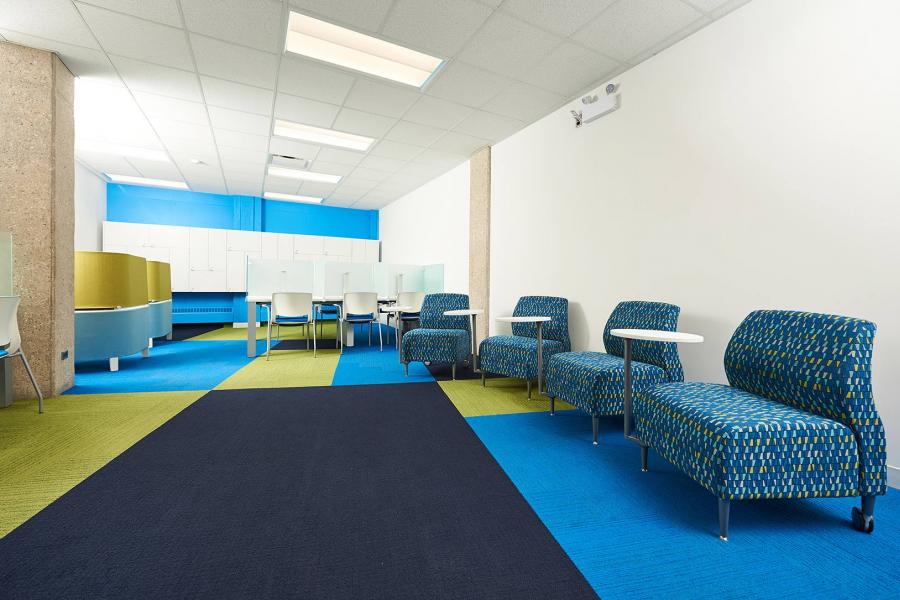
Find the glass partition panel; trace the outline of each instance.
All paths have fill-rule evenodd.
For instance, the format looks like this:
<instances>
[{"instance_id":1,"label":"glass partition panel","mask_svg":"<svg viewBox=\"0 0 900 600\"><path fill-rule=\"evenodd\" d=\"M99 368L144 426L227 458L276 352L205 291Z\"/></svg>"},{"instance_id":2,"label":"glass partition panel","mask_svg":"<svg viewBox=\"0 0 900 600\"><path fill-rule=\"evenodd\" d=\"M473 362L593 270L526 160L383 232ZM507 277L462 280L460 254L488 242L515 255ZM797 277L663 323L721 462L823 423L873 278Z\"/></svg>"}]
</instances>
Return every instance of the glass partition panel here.
<instances>
[{"instance_id":1,"label":"glass partition panel","mask_svg":"<svg viewBox=\"0 0 900 600\"><path fill-rule=\"evenodd\" d=\"M342 297L345 292L370 292L377 291L375 283L375 265L368 263L341 263L327 262L324 266L324 297L329 298L335 298Z\"/></svg>"},{"instance_id":2,"label":"glass partition panel","mask_svg":"<svg viewBox=\"0 0 900 600\"><path fill-rule=\"evenodd\" d=\"M0 231L0 296L13 296L12 281L12 238L11 233Z\"/></svg>"},{"instance_id":3,"label":"glass partition panel","mask_svg":"<svg viewBox=\"0 0 900 600\"><path fill-rule=\"evenodd\" d=\"M262 296L266 297L276 292L307 292L315 294L314 287L314 280L315 266L313 262L303 261L277 260L271 260L248 258L247 269L247 292L249 296Z\"/></svg>"},{"instance_id":4,"label":"glass partition panel","mask_svg":"<svg viewBox=\"0 0 900 600\"><path fill-rule=\"evenodd\" d=\"M427 293L437 293L444 292L444 264L435 264L433 265L427 265L423 267L423 279L424 287L423 291Z\"/></svg>"}]
</instances>

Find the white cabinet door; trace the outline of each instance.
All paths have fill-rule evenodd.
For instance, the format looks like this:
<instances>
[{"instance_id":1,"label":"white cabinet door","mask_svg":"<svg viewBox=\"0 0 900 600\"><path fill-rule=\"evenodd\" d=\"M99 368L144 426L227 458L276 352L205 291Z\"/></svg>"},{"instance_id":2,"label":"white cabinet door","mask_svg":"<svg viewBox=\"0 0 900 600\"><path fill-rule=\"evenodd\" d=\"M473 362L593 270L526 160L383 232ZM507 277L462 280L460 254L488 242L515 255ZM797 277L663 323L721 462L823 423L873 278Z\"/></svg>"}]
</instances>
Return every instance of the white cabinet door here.
<instances>
[{"instance_id":1,"label":"white cabinet door","mask_svg":"<svg viewBox=\"0 0 900 600\"><path fill-rule=\"evenodd\" d=\"M210 248L209 241L209 230L200 228L191 228L189 235L189 249L190 271L204 271L209 270L209 252Z\"/></svg>"},{"instance_id":2,"label":"white cabinet door","mask_svg":"<svg viewBox=\"0 0 900 600\"><path fill-rule=\"evenodd\" d=\"M103 221L103 248L106 249L107 245L112 246L124 247L135 246L142 246L147 245L149 225L144 224L117 222Z\"/></svg>"},{"instance_id":3,"label":"white cabinet door","mask_svg":"<svg viewBox=\"0 0 900 600\"><path fill-rule=\"evenodd\" d=\"M227 291L232 292L241 292L246 291L246 253L242 252L228 251L226 257L226 277Z\"/></svg>"},{"instance_id":4,"label":"white cabinet door","mask_svg":"<svg viewBox=\"0 0 900 600\"><path fill-rule=\"evenodd\" d=\"M190 291L190 279L189 252L187 248L176 248L171 248L170 255L171 279L173 292L183 292Z\"/></svg>"},{"instance_id":5,"label":"white cabinet door","mask_svg":"<svg viewBox=\"0 0 900 600\"><path fill-rule=\"evenodd\" d=\"M227 251L258 252L261 250L261 232L253 231L227 230Z\"/></svg>"},{"instance_id":6,"label":"white cabinet door","mask_svg":"<svg viewBox=\"0 0 900 600\"><path fill-rule=\"evenodd\" d=\"M380 262L380 241L376 240L366 240L366 254L367 262L375 263Z\"/></svg>"},{"instance_id":7,"label":"white cabinet door","mask_svg":"<svg viewBox=\"0 0 900 600\"><path fill-rule=\"evenodd\" d=\"M351 239L351 258L353 263L363 263L368 262L367 257L367 249L366 240L360 239Z\"/></svg>"},{"instance_id":8,"label":"white cabinet door","mask_svg":"<svg viewBox=\"0 0 900 600\"><path fill-rule=\"evenodd\" d=\"M160 225L150 225L148 235L148 245L158 248L187 248L189 241L189 229L184 227Z\"/></svg>"},{"instance_id":9,"label":"white cabinet door","mask_svg":"<svg viewBox=\"0 0 900 600\"><path fill-rule=\"evenodd\" d=\"M328 237L324 239L324 244L325 254L330 257L335 256L343 256L348 258L352 256L352 240L349 238L342 238Z\"/></svg>"},{"instance_id":10,"label":"white cabinet door","mask_svg":"<svg viewBox=\"0 0 900 600\"><path fill-rule=\"evenodd\" d=\"M224 270L192 270L190 273L190 291L197 292L214 292L226 290L226 271Z\"/></svg>"},{"instance_id":11,"label":"white cabinet door","mask_svg":"<svg viewBox=\"0 0 900 600\"><path fill-rule=\"evenodd\" d=\"M278 234L266 233L261 233L261 257L265 260L275 260L279 258L279 241Z\"/></svg>"},{"instance_id":12,"label":"white cabinet door","mask_svg":"<svg viewBox=\"0 0 900 600\"><path fill-rule=\"evenodd\" d=\"M209 268L216 271L223 271L223 276L226 269L226 230L218 229L209 229Z\"/></svg>"},{"instance_id":13,"label":"white cabinet door","mask_svg":"<svg viewBox=\"0 0 900 600\"><path fill-rule=\"evenodd\" d=\"M323 243L323 237L319 236L294 235L294 249L295 253L308 254L324 254Z\"/></svg>"},{"instance_id":14,"label":"white cabinet door","mask_svg":"<svg viewBox=\"0 0 900 600\"><path fill-rule=\"evenodd\" d=\"M277 260L294 260L294 236L290 234L275 234L277 241Z\"/></svg>"},{"instance_id":15,"label":"white cabinet door","mask_svg":"<svg viewBox=\"0 0 900 600\"><path fill-rule=\"evenodd\" d=\"M167 247L163 248L153 247L145 247L142 254L147 260L164 262L169 263L171 262L171 250Z\"/></svg>"}]
</instances>

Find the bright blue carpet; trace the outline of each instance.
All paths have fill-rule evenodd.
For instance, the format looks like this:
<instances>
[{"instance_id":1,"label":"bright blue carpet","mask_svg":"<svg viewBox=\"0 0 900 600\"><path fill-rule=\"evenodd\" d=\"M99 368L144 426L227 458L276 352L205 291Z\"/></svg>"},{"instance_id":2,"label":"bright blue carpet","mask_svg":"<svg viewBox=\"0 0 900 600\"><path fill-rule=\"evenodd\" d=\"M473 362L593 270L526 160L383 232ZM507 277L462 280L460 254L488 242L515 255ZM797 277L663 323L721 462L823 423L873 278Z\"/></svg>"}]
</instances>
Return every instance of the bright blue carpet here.
<instances>
[{"instance_id":1,"label":"bright blue carpet","mask_svg":"<svg viewBox=\"0 0 900 600\"><path fill-rule=\"evenodd\" d=\"M876 502L874 534L868 536L850 528L850 510L860 499L779 500L732 502L729 542L719 541L716 498L650 451L650 472L641 474L639 448L622 437L622 419L602 420L600 446L592 447L590 418L579 411L564 411L551 418L546 412L469 418L470 425L601 597L605 598L684 598L721 600L725 598L900 598L900 493L892 489Z\"/></svg>"},{"instance_id":2,"label":"bright blue carpet","mask_svg":"<svg viewBox=\"0 0 900 600\"><path fill-rule=\"evenodd\" d=\"M387 343L387 328L384 326L382 333L384 344L384 350L380 352L377 340L377 333L373 331L373 346L368 346L367 329L358 328L355 337L356 346L344 348L332 381L332 385L355 385L434 382L434 378L422 363L411 363L409 367L409 377L404 376L404 366L399 362L396 346Z\"/></svg>"},{"instance_id":3,"label":"bright blue carpet","mask_svg":"<svg viewBox=\"0 0 900 600\"><path fill-rule=\"evenodd\" d=\"M107 361L80 364L76 367L75 384L66 394L82 394L203 390L212 389L235 372L249 363L253 359L246 357L246 341L178 342L159 342L151 349L149 358L143 359L140 354L120 358L119 372L109 372ZM257 342L257 353L265 353L265 340Z\"/></svg>"}]
</instances>

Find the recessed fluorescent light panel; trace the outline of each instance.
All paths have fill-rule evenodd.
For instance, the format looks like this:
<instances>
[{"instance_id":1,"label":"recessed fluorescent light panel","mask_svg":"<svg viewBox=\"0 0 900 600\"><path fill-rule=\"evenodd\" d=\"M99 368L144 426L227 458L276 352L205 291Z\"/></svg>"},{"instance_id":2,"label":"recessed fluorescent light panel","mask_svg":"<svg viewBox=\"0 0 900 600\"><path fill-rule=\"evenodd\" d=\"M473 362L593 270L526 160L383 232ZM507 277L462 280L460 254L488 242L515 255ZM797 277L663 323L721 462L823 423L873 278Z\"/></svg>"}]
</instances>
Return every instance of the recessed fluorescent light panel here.
<instances>
[{"instance_id":1,"label":"recessed fluorescent light panel","mask_svg":"<svg viewBox=\"0 0 900 600\"><path fill-rule=\"evenodd\" d=\"M273 131L274 135L305 141L318 144L322 144L361 151L367 151L375 139L354 134L276 119Z\"/></svg>"},{"instance_id":2,"label":"recessed fluorescent light panel","mask_svg":"<svg viewBox=\"0 0 900 600\"><path fill-rule=\"evenodd\" d=\"M168 155L162 150L149 149L92 141L78 140L75 145L76 151L97 153L162 162L170 162Z\"/></svg>"},{"instance_id":3,"label":"recessed fluorescent light panel","mask_svg":"<svg viewBox=\"0 0 900 600\"><path fill-rule=\"evenodd\" d=\"M106 175L113 183L119 183L128 184L177 189L188 190L189 188L185 182L177 181L155 179L132 176L106 173Z\"/></svg>"},{"instance_id":4,"label":"recessed fluorescent light panel","mask_svg":"<svg viewBox=\"0 0 900 600\"><path fill-rule=\"evenodd\" d=\"M275 176L316 182L331 183L337 183L341 180L341 176L294 169L270 165L268 168L268 174Z\"/></svg>"},{"instance_id":5,"label":"recessed fluorescent light panel","mask_svg":"<svg viewBox=\"0 0 900 600\"><path fill-rule=\"evenodd\" d=\"M295 12L291 12L286 40L287 51L419 88L423 86L442 63L441 59Z\"/></svg>"},{"instance_id":6,"label":"recessed fluorescent light panel","mask_svg":"<svg viewBox=\"0 0 900 600\"><path fill-rule=\"evenodd\" d=\"M278 200L291 202L304 203L318 204L322 203L323 199L314 197L296 195L270 192L264 192L264 198L274 200Z\"/></svg>"}]
</instances>

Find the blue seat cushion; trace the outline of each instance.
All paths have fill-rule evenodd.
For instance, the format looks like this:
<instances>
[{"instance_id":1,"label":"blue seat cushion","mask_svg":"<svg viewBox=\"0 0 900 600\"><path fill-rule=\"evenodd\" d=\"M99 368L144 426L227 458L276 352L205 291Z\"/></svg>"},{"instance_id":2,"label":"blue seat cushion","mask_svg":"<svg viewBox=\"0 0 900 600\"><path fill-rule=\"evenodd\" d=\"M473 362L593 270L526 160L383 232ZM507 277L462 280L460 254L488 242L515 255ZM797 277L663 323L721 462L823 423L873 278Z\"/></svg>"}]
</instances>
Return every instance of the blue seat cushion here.
<instances>
[{"instance_id":1,"label":"blue seat cushion","mask_svg":"<svg viewBox=\"0 0 900 600\"><path fill-rule=\"evenodd\" d=\"M597 352L562 352L552 356L548 364L546 375L546 386L548 395L560 398L594 416L609 415L621 415L624 411L624 359L618 356ZM667 373L664 369L655 365L632 361L632 387L634 391L647 389L668 381Z\"/></svg>"},{"instance_id":2,"label":"blue seat cushion","mask_svg":"<svg viewBox=\"0 0 900 600\"><path fill-rule=\"evenodd\" d=\"M512 377L532 380L537 378L537 340L531 337L508 335L501 335L487 338L482 341L479 350L479 367L487 372ZM559 341L544 339L542 349L544 372L552 355L567 350L563 343Z\"/></svg>"},{"instance_id":3,"label":"blue seat cushion","mask_svg":"<svg viewBox=\"0 0 900 600\"><path fill-rule=\"evenodd\" d=\"M854 433L847 425L727 385L692 382L665 384L634 394L634 415L637 435L653 447L665 458L721 499L742 499L857 495L859 483L859 455Z\"/></svg>"},{"instance_id":4,"label":"blue seat cushion","mask_svg":"<svg viewBox=\"0 0 900 600\"><path fill-rule=\"evenodd\" d=\"M354 314L350 313L346 315L345 320L350 321L368 321L374 319L373 313L366 313Z\"/></svg>"},{"instance_id":5,"label":"blue seat cushion","mask_svg":"<svg viewBox=\"0 0 900 600\"><path fill-rule=\"evenodd\" d=\"M279 324L288 324L307 323L309 320L309 316L307 315L295 317L288 317L276 315L275 322Z\"/></svg>"},{"instance_id":6,"label":"blue seat cushion","mask_svg":"<svg viewBox=\"0 0 900 600\"><path fill-rule=\"evenodd\" d=\"M8 353L8 351L4 349L0 349L0 357L6 356Z\"/></svg>"},{"instance_id":7,"label":"blue seat cushion","mask_svg":"<svg viewBox=\"0 0 900 600\"><path fill-rule=\"evenodd\" d=\"M420 320L420 312L403 312L399 314L402 320Z\"/></svg>"},{"instance_id":8,"label":"blue seat cushion","mask_svg":"<svg viewBox=\"0 0 900 600\"><path fill-rule=\"evenodd\" d=\"M471 343L468 331L457 329L432 329L418 328L404 334L402 340L404 362L423 361L428 361L436 363L452 363L464 361L468 358L471 352Z\"/></svg>"}]
</instances>

